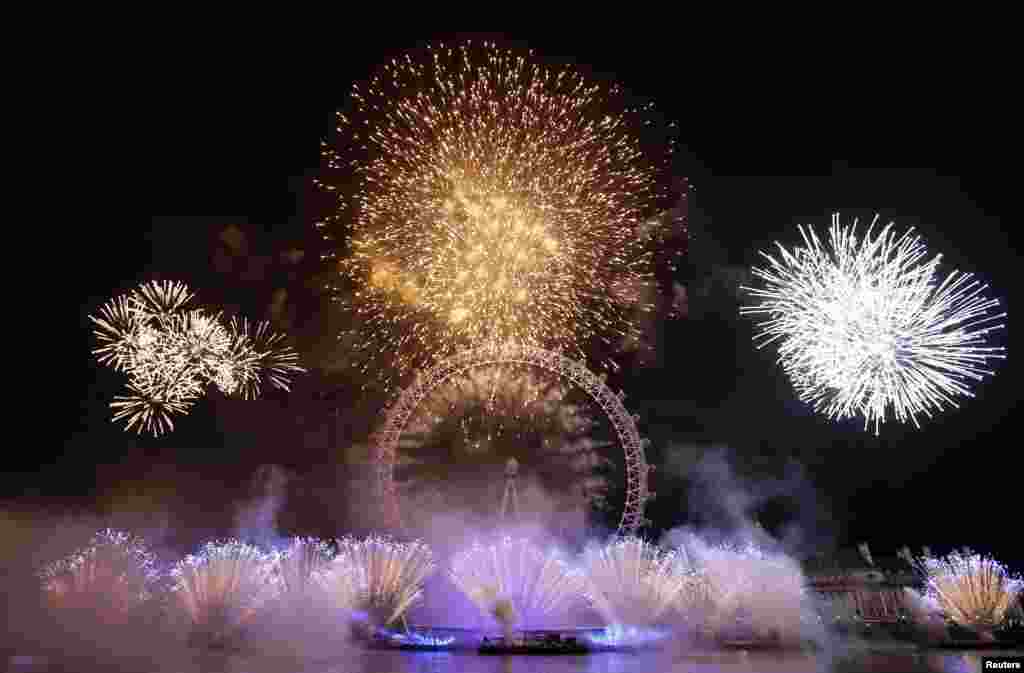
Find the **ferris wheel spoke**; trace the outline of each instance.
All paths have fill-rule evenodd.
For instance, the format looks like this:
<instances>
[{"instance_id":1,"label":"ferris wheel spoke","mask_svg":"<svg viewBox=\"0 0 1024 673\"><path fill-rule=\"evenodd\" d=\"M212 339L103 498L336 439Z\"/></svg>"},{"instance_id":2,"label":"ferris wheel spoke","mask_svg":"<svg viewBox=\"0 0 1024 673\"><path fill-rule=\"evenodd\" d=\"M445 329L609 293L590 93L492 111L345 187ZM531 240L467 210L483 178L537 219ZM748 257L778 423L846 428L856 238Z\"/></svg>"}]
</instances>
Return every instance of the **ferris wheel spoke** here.
<instances>
[{"instance_id":1,"label":"ferris wheel spoke","mask_svg":"<svg viewBox=\"0 0 1024 673\"><path fill-rule=\"evenodd\" d=\"M395 466L401 437L417 408L435 389L453 377L474 368L493 365L537 367L565 379L584 392L598 405L610 422L623 451L625 466L625 502L618 530L619 535L633 535L645 524L643 512L648 492L648 470L643 441L639 435L636 423L638 419L623 406L624 395L612 392L605 383L604 377L596 376L583 365L560 354L534 347L510 345L499 348L486 348L463 351L423 372L410 387L401 392L394 404L387 410L383 426L375 437L379 497L383 499L382 508L392 526L403 528L399 500L399 489L395 483ZM580 455L571 451L567 456Z\"/></svg>"}]
</instances>

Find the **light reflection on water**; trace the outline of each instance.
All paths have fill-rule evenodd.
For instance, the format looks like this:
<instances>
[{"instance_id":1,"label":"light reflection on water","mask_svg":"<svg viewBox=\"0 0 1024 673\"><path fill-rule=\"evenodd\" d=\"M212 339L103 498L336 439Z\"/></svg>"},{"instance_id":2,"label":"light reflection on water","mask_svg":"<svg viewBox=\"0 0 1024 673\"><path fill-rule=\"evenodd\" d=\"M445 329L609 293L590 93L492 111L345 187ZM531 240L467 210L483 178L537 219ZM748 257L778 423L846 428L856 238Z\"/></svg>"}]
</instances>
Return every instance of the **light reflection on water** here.
<instances>
[{"instance_id":1,"label":"light reflection on water","mask_svg":"<svg viewBox=\"0 0 1024 673\"><path fill-rule=\"evenodd\" d=\"M601 653L577 656L479 656L473 652L411 652L354 650L328 661L305 662L220 656L202 656L194 670L198 673L529 673L627 673L635 671L653 671L669 673L917 673L977 673L981 671L980 658L988 652L921 651L908 650L894 652L861 652L839 656L817 654L746 652L671 653L667 652L621 653ZM1004 655L1022 656L1022 651L1002 651Z\"/></svg>"}]
</instances>

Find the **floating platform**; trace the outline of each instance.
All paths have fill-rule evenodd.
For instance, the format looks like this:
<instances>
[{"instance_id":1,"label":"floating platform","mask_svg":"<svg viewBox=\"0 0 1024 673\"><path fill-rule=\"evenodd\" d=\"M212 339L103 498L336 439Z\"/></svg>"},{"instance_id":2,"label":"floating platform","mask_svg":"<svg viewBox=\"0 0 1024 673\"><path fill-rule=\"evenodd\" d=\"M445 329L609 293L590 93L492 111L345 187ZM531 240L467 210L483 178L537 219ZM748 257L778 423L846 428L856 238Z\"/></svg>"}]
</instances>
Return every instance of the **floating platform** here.
<instances>
[{"instance_id":1,"label":"floating platform","mask_svg":"<svg viewBox=\"0 0 1024 673\"><path fill-rule=\"evenodd\" d=\"M556 635L539 638L532 638L507 642L503 639L484 639L477 651L482 655L581 655L591 653L590 648L572 637L564 639Z\"/></svg>"}]
</instances>

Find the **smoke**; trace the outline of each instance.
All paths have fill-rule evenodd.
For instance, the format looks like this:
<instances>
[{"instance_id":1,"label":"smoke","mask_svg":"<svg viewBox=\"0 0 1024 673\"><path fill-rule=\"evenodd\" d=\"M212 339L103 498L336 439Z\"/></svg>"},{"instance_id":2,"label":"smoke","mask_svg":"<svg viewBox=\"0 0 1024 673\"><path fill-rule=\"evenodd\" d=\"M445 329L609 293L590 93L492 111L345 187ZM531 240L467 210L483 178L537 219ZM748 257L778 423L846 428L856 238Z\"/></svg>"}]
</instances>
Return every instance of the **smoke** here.
<instances>
[{"instance_id":1,"label":"smoke","mask_svg":"<svg viewBox=\"0 0 1024 673\"><path fill-rule=\"evenodd\" d=\"M782 643L814 642L824 650L823 657L829 659L834 646L819 617L822 605L807 585L800 560L835 545L835 533L828 506L801 464L795 461L759 460L748 455L741 462L734 451L726 448L703 448L683 445L671 448L665 465L670 474L687 480L689 487L687 506L690 522L665 532L660 543L667 548L680 549L694 563L705 582L707 603L696 602L688 621L716 632L719 638L778 638ZM760 519L769 520L767 529Z\"/></svg>"},{"instance_id":2,"label":"smoke","mask_svg":"<svg viewBox=\"0 0 1024 673\"><path fill-rule=\"evenodd\" d=\"M795 460L758 459L755 455L741 458L731 449L718 447L706 449L691 445L675 445L667 451L665 471L672 477L683 479L689 484L687 507L691 520L689 524L680 529L685 534L696 533L710 542L736 542L783 550L792 555L806 556L835 548L837 532L827 500L813 483L804 466ZM670 530L665 539L671 544L674 532ZM736 465L742 465L746 473L742 475Z\"/></svg>"},{"instance_id":3,"label":"smoke","mask_svg":"<svg viewBox=\"0 0 1024 673\"><path fill-rule=\"evenodd\" d=\"M478 542L488 545L504 537L528 540L541 549L556 550L565 558L572 558L583 544L588 522L588 513L584 507L567 506L563 495L548 493L538 480L527 475L518 477L518 510L506 512L504 519L500 514L503 492L502 480L485 482L481 488L481 480L466 483L454 482L444 484L444 488L455 502L484 498L479 508L452 508L444 499L407 501L401 503L406 536L423 540L430 546L442 566L426 583L423 601L410 612L414 621L448 626L491 629L494 624L493 615L483 615L474 603L451 581L448 571L448 563L456 554ZM571 624L582 618L574 613L563 616Z\"/></svg>"},{"instance_id":4,"label":"smoke","mask_svg":"<svg viewBox=\"0 0 1024 673\"><path fill-rule=\"evenodd\" d=\"M283 540L278 531L277 519L287 497L287 486L292 477L284 469L276 465L263 465L256 470L251 481L250 498L236 506L234 533L235 537L268 548L277 547Z\"/></svg>"}]
</instances>

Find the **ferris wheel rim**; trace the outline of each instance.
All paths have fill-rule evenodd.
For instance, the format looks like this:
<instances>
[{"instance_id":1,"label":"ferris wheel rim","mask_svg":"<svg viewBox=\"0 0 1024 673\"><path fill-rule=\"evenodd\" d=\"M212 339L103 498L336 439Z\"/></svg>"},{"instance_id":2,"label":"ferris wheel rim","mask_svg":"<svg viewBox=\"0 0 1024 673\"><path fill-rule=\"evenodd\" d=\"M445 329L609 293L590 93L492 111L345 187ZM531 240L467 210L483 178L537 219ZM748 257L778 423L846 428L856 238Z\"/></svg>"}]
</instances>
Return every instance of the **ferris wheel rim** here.
<instances>
[{"instance_id":1,"label":"ferris wheel rim","mask_svg":"<svg viewBox=\"0 0 1024 673\"><path fill-rule=\"evenodd\" d=\"M612 392L601 377L590 371L586 366L559 353L532 346L506 344L501 346L467 349L441 361L420 373L412 384L401 392L385 413L384 423L373 439L374 455L377 466L377 495L383 502L385 518L390 526L400 529L404 528L394 474L399 440L420 403L441 384L463 372L480 367L498 364L517 364L538 367L570 381L576 387L584 391L600 408L612 425L625 459L626 475L626 495L617 535L635 535L646 522L643 511L650 494L648 488L648 466L644 449L645 440L640 437L635 416L629 414L623 403L624 394Z\"/></svg>"}]
</instances>

